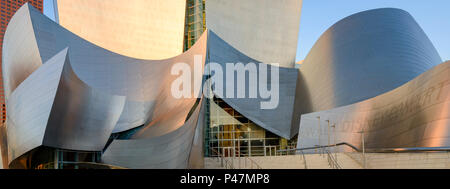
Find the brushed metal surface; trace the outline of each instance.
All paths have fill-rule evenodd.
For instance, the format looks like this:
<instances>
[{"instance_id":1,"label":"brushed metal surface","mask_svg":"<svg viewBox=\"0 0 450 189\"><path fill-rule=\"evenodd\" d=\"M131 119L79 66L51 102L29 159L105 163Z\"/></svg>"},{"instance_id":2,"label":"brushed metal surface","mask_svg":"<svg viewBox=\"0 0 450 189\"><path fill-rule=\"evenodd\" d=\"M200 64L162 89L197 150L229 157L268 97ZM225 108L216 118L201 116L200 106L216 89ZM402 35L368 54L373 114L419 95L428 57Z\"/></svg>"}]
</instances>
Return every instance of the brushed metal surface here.
<instances>
[{"instance_id":1,"label":"brushed metal surface","mask_svg":"<svg viewBox=\"0 0 450 189\"><path fill-rule=\"evenodd\" d=\"M295 63L296 52L302 4L302 0L279 0L275 1L271 0L206 0L206 24L208 29L216 33L217 35L239 51L254 59L267 64L275 63L279 63L281 67L286 67L293 68Z\"/></svg>"},{"instance_id":2,"label":"brushed metal surface","mask_svg":"<svg viewBox=\"0 0 450 189\"><path fill-rule=\"evenodd\" d=\"M7 97L6 105L8 113L6 122L7 126L8 160L10 163L18 157L31 150L42 145L46 128L52 107L54 99L56 95L58 86L64 66L66 62L67 53L67 49L66 49L57 54L34 72L14 90L12 94ZM6 65L10 62L3 62L3 65ZM8 52L6 48L4 52Z\"/></svg>"},{"instance_id":3,"label":"brushed metal surface","mask_svg":"<svg viewBox=\"0 0 450 189\"><path fill-rule=\"evenodd\" d=\"M122 112L126 100L125 96L110 95L91 87L79 79L72 69L70 61L66 58L64 67L62 71L57 90L47 124L45 134L43 141L43 145L56 148L67 149L72 149L84 151L101 151L107 142Z\"/></svg>"},{"instance_id":4,"label":"brushed metal surface","mask_svg":"<svg viewBox=\"0 0 450 189\"><path fill-rule=\"evenodd\" d=\"M297 83L298 69L292 68L275 67L271 65L267 65L267 75L263 75L258 64L264 64L251 58L234 48L229 44L218 36L213 31L209 31L208 42L209 62L218 63L221 67L223 71L224 84L222 98L225 102L236 110L241 114L260 126L278 135L288 139L292 138L297 133L298 129L291 131L292 122L295 118L293 114ZM258 78L262 77L266 78L267 85L270 89L271 83L271 70L277 68L279 69L279 73L278 94L278 106L274 107L274 109L261 109L261 102L266 102L271 100L269 99L264 99L258 94L257 98L250 98L249 93L249 74L247 73L245 77L245 81L238 81L237 74L234 74L233 82L231 82L230 78L226 78L228 70L226 68L227 64L235 64L237 63L241 63L245 65L250 64L255 64ZM244 82L246 86L246 93L245 98L238 98L236 94L238 90L237 89L237 82ZM228 90L233 89L235 94L233 98L226 95ZM259 92L259 85L255 87ZM275 99L275 96L270 97Z\"/></svg>"},{"instance_id":5,"label":"brushed metal surface","mask_svg":"<svg viewBox=\"0 0 450 189\"><path fill-rule=\"evenodd\" d=\"M10 79L20 78L12 86L18 85L16 89L11 87L11 94L6 96L7 100L7 110L11 113L7 120L8 129L9 163L23 154L41 145L72 150L95 151L102 151L111 133L124 131L145 124L144 128L134 135L133 139L149 138L169 135L185 124L187 115L196 102L198 91L192 91L193 97L177 99L171 94L170 84L179 76L170 74L173 65L180 62L185 63L193 70L197 66L202 71L206 56L207 34L203 35L191 49L183 54L175 57L163 60L144 60L127 57L114 53L90 43L63 28L35 10L30 5L26 4L14 16L11 25L16 27L7 28L8 34L4 39L11 42L6 44L3 52L6 56L3 62L4 73L14 72L15 68L13 64L22 61L18 68L32 67L31 72L28 76L9 74ZM35 48L25 48L21 46L29 43L12 43L24 39L37 43ZM202 73L193 72L190 77L192 83L201 81ZM190 140L191 134L179 139L178 143L187 143L183 139ZM200 55L199 64L194 66L194 55ZM39 54L38 58L34 56L20 56L20 54ZM190 144L181 151L190 152ZM194 126L189 127L195 131L196 120Z\"/></svg>"},{"instance_id":6,"label":"brushed metal surface","mask_svg":"<svg viewBox=\"0 0 450 189\"><path fill-rule=\"evenodd\" d=\"M36 38L34 37L35 33L30 16L30 12L23 8L19 8L15 14L21 16L13 16L9 23L3 39L2 68L3 83L5 93L5 97L9 96L21 83L43 63L41 59L37 44ZM55 55L56 53L51 54L47 60ZM64 48L59 49L63 50Z\"/></svg>"},{"instance_id":7,"label":"brushed metal surface","mask_svg":"<svg viewBox=\"0 0 450 189\"><path fill-rule=\"evenodd\" d=\"M189 156L189 160L187 168L192 169L199 169L204 168L204 145L205 141L204 134L205 133L204 128L207 126L206 121L206 110L207 112L206 105L206 98L203 98L201 102L199 105L200 110L199 110L197 123L194 135L193 137L191 150Z\"/></svg>"},{"instance_id":8,"label":"brushed metal surface","mask_svg":"<svg viewBox=\"0 0 450 189\"><path fill-rule=\"evenodd\" d=\"M22 155L42 145L57 148L88 151L100 151L105 148L109 135L143 126L127 140L113 140L102 156L102 162L128 168L202 168L203 151L204 101L200 95L178 99L171 94L171 85L178 76L170 73L172 66L181 62L186 63L192 71L198 66L201 72L191 72L191 83L200 84L205 63L217 63L225 70L226 63L261 64L252 54L243 50L253 46L239 46L208 29L192 48L183 54L163 60L146 60L123 56L92 44L50 20L27 3L13 17L5 35L3 53L3 70L6 96L8 163L12 162ZM325 145L326 135L325 119L335 123L339 142L348 142L356 146L361 142L359 131L366 128L367 147L431 147L450 145L449 134L449 62L438 65L441 61L438 54L425 34L409 14L397 9L377 9L356 14L342 20L326 31L310 52L299 70L292 68L279 67L279 101L276 109L260 109L262 98L232 98L225 95L222 99L241 114L267 130L289 139L299 132L299 147L317 143L317 116L322 117L321 144ZM236 84L224 79L224 94L233 88L236 92ZM200 66L195 64L195 55L201 55ZM273 40L275 50L281 47ZM293 17L300 13L292 9ZM268 71L277 68L269 65ZM244 81L248 85L248 73ZM273 48L266 44L265 50ZM260 6L269 6L266 1ZM292 49L287 44L283 49ZM193 89L192 94L200 93ZM226 2L217 0L212 2Z\"/></svg>"},{"instance_id":9,"label":"brushed metal surface","mask_svg":"<svg viewBox=\"0 0 450 189\"><path fill-rule=\"evenodd\" d=\"M345 18L330 27L319 39L309 52L300 69L299 85L303 87L297 93L296 98L301 100L295 105L301 114L325 110L355 103L377 96L394 89L404 84L442 62L436 50L424 32L410 14L400 9L385 8L371 10L358 13Z\"/></svg>"},{"instance_id":10,"label":"brushed metal surface","mask_svg":"<svg viewBox=\"0 0 450 189\"><path fill-rule=\"evenodd\" d=\"M191 152L196 133L201 134L200 130L196 132L196 128L199 120L199 113L202 106L200 105L196 107L196 108L192 116L182 125L174 125L169 123L171 122L166 120L158 123L166 127L170 127L174 129L173 131L166 134L137 139L125 140L114 140L102 155L102 160L104 163L128 168L140 169L145 168L162 169L160 168L179 169L183 169L189 167L190 157L196 157ZM181 116L175 115L175 119ZM195 145L200 145L195 142ZM199 134L197 137L201 137Z\"/></svg>"},{"instance_id":11,"label":"brushed metal surface","mask_svg":"<svg viewBox=\"0 0 450 189\"><path fill-rule=\"evenodd\" d=\"M365 147L373 149L384 148L434 147L443 147L450 146L450 61L438 65L411 81L391 91L373 98L354 104L333 109L302 115L301 120L298 139L298 148L311 147L319 143L319 132L321 134L321 145L328 145L328 135L334 145L334 136L336 136L335 143L346 142L362 150L362 136L361 131L364 131ZM326 120L330 120L330 125L336 124L335 132L331 127L329 132ZM320 116L321 124L321 130L319 131L319 125L317 116Z\"/></svg>"},{"instance_id":12,"label":"brushed metal surface","mask_svg":"<svg viewBox=\"0 0 450 189\"><path fill-rule=\"evenodd\" d=\"M150 122L152 117L160 117L168 112L166 109L159 109L154 107L162 105L169 107L178 105L180 101L188 100L192 104L195 102L196 97L189 99L174 99L170 93L170 84L177 76L171 75L170 71L173 65L179 62L184 62L194 69L194 55L199 55L204 59L206 52L206 34L199 39L199 42L186 52L181 55L171 58L163 60L144 60L125 57L96 46L73 34L32 9L31 11L34 29L36 32L36 39L42 59L46 60L60 50L66 47L70 48L69 56L72 68L78 78L93 88L102 92L113 95L126 96L125 106L113 132L121 132ZM192 82L196 76L201 78L201 73L199 76L192 75ZM187 105L185 109L189 109L192 105ZM164 105L163 101L168 103Z\"/></svg>"}]
</instances>

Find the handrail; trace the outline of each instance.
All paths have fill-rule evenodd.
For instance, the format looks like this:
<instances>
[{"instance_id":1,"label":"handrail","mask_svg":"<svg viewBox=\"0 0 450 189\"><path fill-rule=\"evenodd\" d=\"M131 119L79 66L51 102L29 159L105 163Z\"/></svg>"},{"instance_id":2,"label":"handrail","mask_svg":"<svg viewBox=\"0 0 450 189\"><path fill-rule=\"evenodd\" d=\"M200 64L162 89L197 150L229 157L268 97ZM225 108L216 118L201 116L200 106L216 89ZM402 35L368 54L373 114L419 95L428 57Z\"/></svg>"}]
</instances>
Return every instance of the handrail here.
<instances>
[{"instance_id":1,"label":"handrail","mask_svg":"<svg viewBox=\"0 0 450 189\"><path fill-rule=\"evenodd\" d=\"M332 147L345 145L350 147L358 152L362 150L360 150L356 147L348 143L344 142L340 143L327 145L318 146L301 148L291 149L278 150L278 152L293 151L302 151L307 150L320 149Z\"/></svg>"},{"instance_id":2,"label":"handrail","mask_svg":"<svg viewBox=\"0 0 450 189\"><path fill-rule=\"evenodd\" d=\"M336 169L342 169L338 162L328 149L324 149L327 154L327 159L330 167Z\"/></svg>"},{"instance_id":3,"label":"handrail","mask_svg":"<svg viewBox=\"0 0 450 189\"><path fill-rule=\"evenodd\" d=\"M331 168L338 169L342 169L337 160L331 153L327 148L330 147L334 147L338 145L328 145L324 146L319 146L307 148L293 149L281 150L278 152L289 151L300 151L300 152L303 157L305 168L306 170L307 168L306 158L304 153L303 150L308 150L320 148L323 148L324 152L326 152L327 156L328 164ZM351 145L349 144L345 144L343 143L339 145Z\"/></svg>"},{"instance_id":4,"label":"handrail","mask_svg":"<svg viewBox=\"0 0 450 189\"><path fill-rule=\"evenodd\" d=\"M365 152L380 153L399 152L425 152L446 151L450 151L450 147L408 147L404 148L373 148L365 149ZM344 142L340 143L327 145L318 146L301 148L292 149L278 150L278 152L293 151L298 151L309 150L326 148L345 145L350 147L356 151L359 152L363 152L360 149L348 143Z\"/></svg>"},{"instance_id":5,"label":"handrail","mask_svg":"<svg viewBox=\"0 0 450 189\"><path fill-rule=\"evenodd\" d=\"M65 165L69 165L69 164L73 165L86 166L93 166L89 168L96 169L98 169L103 168L103 169L107 168L112 169L126 169L128 168L118 166L101 163L91 162L66 162L68 161L62 163ZM35 169L54 169L55 162L48 162L46 163L41 164Z\"/></svg>"},{"instance_id":6,"label":"handrail","mask_svg":"<svg viewBox=\"0 0 450 189\"><path fill-rule=\"evenodd\" d=\"M450 152L450 147L417 147L395 148L372 148L361 150L358 148L348 143L344 142L335 144L328 145L318 146L302 148L292 149L279 150L278 152L299 151L304 155L303 152L305 150L322 149L327 152L329 164L333 168L341 169L341 168L337 161L330 153L330 152L327 148L340 146L344 145L349 147L356 151L357 152L364 152L362 153L363 159L363 168L367 168L367 161L364 155L366 153L395 153L428 152ZM332 166L334 165L335 167Z\"/></svg>"},{"instance_id":7,"label":"handrail","mask_svg":"<svg viewBox=\"0 0 450 189\"><path fill-rule=\"evenodd\" d=\"M407 148L386 148L370 149L366 149L366 152L382 153L399 152L397 153L414 152L441 152L446 151L444 152L450 151L450 147L411 147Z\"/></svg>"},{"instance_id":8,"label":"handrail","mask_svg":"<svg viewBox=\"0 0 450 189\"><path fill-rule=\"evenodd\" d=\"M247 159L257 167L257 169L262 169L261 166L258 166L260 165L253 160L246 156L242 156L245 158L243 159ZM239 149L234 149L238 152L239 156L240 157L241 157L241 153Z\"/></svg>"},{"instance_id":9,"label":"handrail","mask_svg":"<svg viewBox=\"0 0 450 189\"><path fill-rule=\"evenodd\" d=\"M303 151L301 149L300 152L303 158L304 165L304 169L308 169L307 166L306 157Z\"/></svg>"},{"instance_id":10,"label":"handrail","mask_svg":"<svg viewBox=\"0 0 450 189\"><path fill-rule=\"evenodd\" d=\"M228 164L230 167L230 169L235 169L233 165L234 160L235 156L234 156L233 155L232 163L229 163L228 158L224 156L225 155L218 152L218 151L212 148L209 149L213 150L216 154L217 153L219 158L221 158L222 163L222 167L228 168ZM234 148L232 148L234 151L234 155L235 155L235 152L238 152L239 156L239 158L243 157L245 160L249 160L251 164L251 167L252 169L254 164L258 170L263 168L257 163L248 157L246 156L241 156L241 154L239 150ZM225 165L224 167L223 162L225 159ZM240 167L240 162L239 165Z\"/></svg>"},{"instance_id":11,"label":"handrail","mask_svg":"<svg viewBox=\"0 0 450 189\"><path fill-rule=\"evenodd\" d=\"M221 164L221 166L225 168L225 169L229 168L227 167L228 163L228 160L224 158L225 156L220 153L216 150L212 148L209 148L216 153L217 155L218 153L218 158L220 158ZM230 165L230 169L234 169L231 163ZM224 160L225 162L225 167L224 164Z\"/></svg>"},{"instance_id":12,"label":"handrail","mask_svg":"<svg viewBox=\"0 0 450 189\"><path fill-rule=\"evenodd\" d=\"M68 164L81 165L85 165L100 166L111 169L128 169L128 168L112 165L108 164L92 162L64 162L64 164Z\"/></svg>"}]
</instances>

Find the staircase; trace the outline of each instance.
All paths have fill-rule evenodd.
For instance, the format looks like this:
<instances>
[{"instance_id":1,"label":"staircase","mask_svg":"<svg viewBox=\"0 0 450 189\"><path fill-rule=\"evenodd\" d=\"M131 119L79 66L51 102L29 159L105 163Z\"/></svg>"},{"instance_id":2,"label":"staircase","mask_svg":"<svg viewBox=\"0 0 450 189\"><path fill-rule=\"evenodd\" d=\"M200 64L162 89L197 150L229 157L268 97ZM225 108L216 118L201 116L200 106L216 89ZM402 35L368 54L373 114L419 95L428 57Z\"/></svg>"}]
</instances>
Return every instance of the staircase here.
<instances>
[{"instance_id":1,"label":"staircase","mask_svg":"<svg viewBox=\"0 0 450 189\"><path fill-rule=\"evenodd\" d=\"M327 158L327 154L305 154L304 158L302 155L273 156L248 157L263 169L305 169L305 164L304 159L306 159L307 169L332 169ZM339 166L343 169L361 169L362 165L355 160L343 153L337 153L337 159ZM217 158L205 158L205 169L225 169L225 167L221 166L221 161ZM238 158L229 158L229 164L234 164L233 169L252 169L249 163L244 164L244 158L241 158L240 167ZM252 168L255 169L255 167Z\"/></svg>"},{"instance_id":2,"label":"staircase","mask_svg":"<svg viewBox=\"0 0 450 189\"><path fill-rule=\"evenodd\" d=\"M207 169L224 169L226 168L222 166L220 161L219 158L212 158L208 157L207 159L205 156L204 161L204 168Z\"/></svg>"},{"instance_id":3,"label":"staircase","mask_svg":"<svg viewBox=\"0 0 450 189\"><path fill-rule=\"evenodd\" d=\"M365 153L366 161L366 168L371 169L450 169L450 152L427 152L425 153ZM363 162L362 159L361 153L353 152L351 153L345 153L350 157L359 162Z\"/></svg>"},{"instance_id":4,"label":"staircase","mask_svg":"<svg viewBox=\"0 0 450 189\"><path fill-rule=\"evenodd\" d=\"M214 169L253 169L257 168L264 169L361 169L365 168L370 169L450 169L450 148L446 147L428 147L417 148L371 149L369 153L363 153L355 147L345 143L337 145L346 145L351 147L356 152L346 152L332 153L328 150L329 146L314 147L309 149L322 148L322 154L303 154L303 150L295 149L300 155L271 156L251 157L236 157L214 158L205 158L205 168Z\"/></svg>"}]
</instances>

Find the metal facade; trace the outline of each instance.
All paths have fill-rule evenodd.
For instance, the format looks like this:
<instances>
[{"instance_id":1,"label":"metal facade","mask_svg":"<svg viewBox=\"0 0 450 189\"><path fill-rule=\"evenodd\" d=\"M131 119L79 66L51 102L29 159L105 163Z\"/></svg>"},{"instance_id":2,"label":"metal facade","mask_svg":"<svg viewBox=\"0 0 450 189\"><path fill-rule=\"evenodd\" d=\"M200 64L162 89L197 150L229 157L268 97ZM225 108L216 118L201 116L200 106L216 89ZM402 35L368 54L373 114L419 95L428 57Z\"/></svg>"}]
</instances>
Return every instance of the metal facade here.
<instances>
[{"instance_id":1,"label":"metal facade","mask_svg":"<svg viewBox=\"0 0 450 189\"><path fill-rule=\"evenodd\" d=\"M126 168L203 168L203 133L207 99L196 89L190 91L193 96L177 99L171 93L171 85L178 77L171 74L171 67L180 62L186 63L191 70L200 66L200 72L192 72L189 76L191 83L201 85L210 73L203 69L209 64L215 63L225 70L227 64L236 63L264 65L265 58L248 52L248 47L236 45L234 40L247 36L251 25L243 25L244 33L237 32L234 37L223 35L225 24L214 25L214 16L219 17L222 12L211 7L216 3L228 4L223 1L212 1L206 14L213 14L209 22L214 27L204 33L188 51L170 58L159 60L147 60L124 56L106 49L82 38L52 21L28 4L24 5L12 19L7 29L3 46L3 70L7 112L6 133L2 129L0 141L4 152L7 146L7 156L3 153L1 159L14 167L20 157L42 146L68 150L102 152L101 158L103 163ZM327 30L312 49L300 69L290 68L288 59L282 67L268 65L268 70L279 69L279 83L275 86L279 92L279 104L273 109L260 109L263 98L236 98L224 96L220 98L238 112L261 127L289 140L298 134L298 147L321 144L326 144L325 120L335 125L337 142L347 142L357 146L361 143L358 132L364 129L368 148L400 147L437 147L450 145L449 132L449 62L441 64L441 59L426 35L410 15L404 11L396 9L377 9L356 14L342 20ZM281 48L283 43L266 39L265 35L256 38L266 45L261 50L275 48ZM224 79L224 94L229 90L236 90L237 76L233 74L234 80ZM127 138L110 138L115 134L134 130ZM317 117L321 117L320 143ZM195 55L202 57L199 65L195 64ZM300 7L295 7L290 12L299 13ZM241 82L249 83L249 74ZM259 30L269 26L253 26ZM285 24L297 21L297 16ZM297 35L298 24L292 32ZM293 48L286 45L287 53ZM269 76L261 76L266 78L269 85Z\"/></svg>"}]
</instances>

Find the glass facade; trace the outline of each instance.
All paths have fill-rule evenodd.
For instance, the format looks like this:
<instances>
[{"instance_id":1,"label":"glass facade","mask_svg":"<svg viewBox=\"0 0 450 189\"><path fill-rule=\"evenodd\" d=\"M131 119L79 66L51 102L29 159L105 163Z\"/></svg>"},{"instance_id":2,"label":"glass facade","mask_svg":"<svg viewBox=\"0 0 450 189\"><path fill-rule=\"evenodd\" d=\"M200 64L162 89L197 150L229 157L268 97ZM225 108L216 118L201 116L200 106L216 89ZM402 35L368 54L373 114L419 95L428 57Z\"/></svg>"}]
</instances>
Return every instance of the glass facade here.
<instances>
[{"instance_id":1,"label":"glass facade","mask_svg":"<svg viewBox=\"0 0 450 189\"><path fill-rule=\"evenodd\" d=\"M222 154L228 156L234 153L243 156L265 156L276 155L277 150L291 148L295 148L297 139L288 140L278 136L264 129L243 116L229 106L221 99L214 98L207 101L206 106L207 109L205 117L206 126L205 131L205 157L213 157ZM205 0L186 0L186 18L183 50L186 51L195 44L206 29L205 4ZM220 116L216 112L221 112Z\"/></svg>"},{"instance_id":2,"label":"glass facade","mask_svg":"<svg viewBox=\"0 0 450 189\"><path fill-rule=\"evenodd\" d=\"M120 167L110 166L112 165L106 165L101 163L101 151L75 151L71 150L59 149L49 147L41 146L23 155L17 159L11 168L30 169L116 169L120 169Z\"/></svg>"},{"instance_id":3,"label":"glass facade","mask_svg":"<svg viewBox=\"0 0 450 189\"><path fill-rule=\"evenodd\" d=\"M185 26L184 47L184 51L186 51L195 44L195 43L206 29L205 14L205 0L187 0L186 7L186 22Z\"/></svg>"},{"instance_id":4,"label":"glass facade","mask_svg":"<svg viewBox=\"0 0 450 189\"><path fill-rule=\"evenodd\" d=\"M42 147L41 149L37 151L31 156L30 161L31 162L30 167L33 169L79 169L102 168L101 162L101 152L97 152L77 151L58 149Z\"/></svg>"},{"instance_id":5,"label":"glass facade","mask_svg":"<svg viewBox=\"0 0 450 189\"><path fill-rule=\"evenodd\" d=\"M269 156L280 155L278 150L295 148L297 141L296 137L290 140L285 139L274 134L257 125L242 115L227 104L222 100L218 98L209 100L208 112L209 116L209 119L207 119L208 127L205 134L206 141L205 148L206 146L205 155L209 157L215 157L222 154L225 156Z\"/></svg>"}]
</instances>

